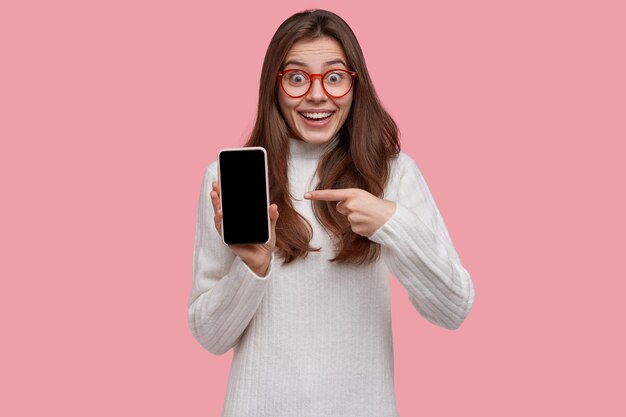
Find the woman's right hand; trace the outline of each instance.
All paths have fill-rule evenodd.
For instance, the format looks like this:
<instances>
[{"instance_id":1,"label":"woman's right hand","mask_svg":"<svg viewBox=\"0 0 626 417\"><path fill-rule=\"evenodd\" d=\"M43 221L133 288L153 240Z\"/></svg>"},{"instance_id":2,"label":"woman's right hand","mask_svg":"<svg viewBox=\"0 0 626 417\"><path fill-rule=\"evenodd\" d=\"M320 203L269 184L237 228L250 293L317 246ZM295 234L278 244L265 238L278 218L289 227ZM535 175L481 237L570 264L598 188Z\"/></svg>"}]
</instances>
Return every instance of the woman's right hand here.
<instances>
[{"instance_id":1,"label":"woman's right hand","mask_svg":"<svg viewBox=\"0 0 626 417\"><path fill-rule=\"evenodd\" d=\"M276 223L279 215L277 204L271 204L269 208L270 223L271 229L270 241L265 244L249 244L229 245L229 247L257 276L265 276L269 267L273 250L276 242L275 229ZM215 213L214 218L215 228L221 236L222 212L220 206L220 199L219 194L220 190L218 182L212 182L212 190L210 194L213 207Z\"/></svg>"}]
</instances>

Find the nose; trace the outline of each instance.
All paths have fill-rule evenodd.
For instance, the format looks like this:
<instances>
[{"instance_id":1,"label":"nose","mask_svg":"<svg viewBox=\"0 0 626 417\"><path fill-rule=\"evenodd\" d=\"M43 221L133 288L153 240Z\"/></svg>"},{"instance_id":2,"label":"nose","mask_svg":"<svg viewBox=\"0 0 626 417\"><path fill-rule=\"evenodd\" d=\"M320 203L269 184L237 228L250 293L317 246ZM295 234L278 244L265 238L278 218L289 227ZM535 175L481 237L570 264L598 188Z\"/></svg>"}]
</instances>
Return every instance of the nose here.
<instances>
[{"instance_id":1,"label":"nose","mask_svg":"<svg viewBox=\"0 0 626 417\"><path fill-rule=\"evenodd\" d=\"M311 81L311 86L310 90L307 95L307 100L315 102L325 101L328 98L323 88L322 81L322 77L314 77Z\"/></svg>"}]
</instances>

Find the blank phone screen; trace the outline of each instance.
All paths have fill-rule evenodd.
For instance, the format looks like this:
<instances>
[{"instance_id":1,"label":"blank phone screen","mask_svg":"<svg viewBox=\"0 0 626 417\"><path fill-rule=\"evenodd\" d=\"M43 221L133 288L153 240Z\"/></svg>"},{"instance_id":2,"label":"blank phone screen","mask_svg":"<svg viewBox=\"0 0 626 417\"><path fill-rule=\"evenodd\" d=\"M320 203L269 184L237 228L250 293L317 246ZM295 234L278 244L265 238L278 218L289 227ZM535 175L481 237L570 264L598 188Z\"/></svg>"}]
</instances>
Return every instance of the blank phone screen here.
<instances>
[{"instance_id":1,"label":"blank phone screen","mask_svg":"<svg viewBox=\"0 0 626 417\"><path fill-rule=\"evenodd\" d=\"M269 237L267 186L266 161L265 152L261 149L241 148L241 150L224 150L219 153L220 185L222 211L223 215L223 236L225 244L253 244L266 243Z\"/></svg>"}]
</instances>

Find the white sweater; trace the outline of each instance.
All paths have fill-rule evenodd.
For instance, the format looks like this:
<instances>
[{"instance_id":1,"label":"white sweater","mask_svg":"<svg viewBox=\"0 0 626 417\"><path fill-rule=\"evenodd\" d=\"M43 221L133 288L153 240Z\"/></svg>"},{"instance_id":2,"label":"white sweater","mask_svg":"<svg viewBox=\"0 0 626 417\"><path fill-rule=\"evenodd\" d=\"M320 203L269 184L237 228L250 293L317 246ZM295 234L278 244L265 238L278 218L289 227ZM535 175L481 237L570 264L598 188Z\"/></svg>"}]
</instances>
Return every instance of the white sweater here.
<instances>
[{"instance_id":1,"label":"white sweater","mask_svg":"<svg viewBox=\"0 0 626 417\"><path fill-rule=\"evenodd\" d=\"M217 177L217 162L210 164L205 173L200 196L193 265L193 283L188 306L189 325L192 333L201 345L214 354L223 354L234 346L234 353L222 417L397 417L394 389L394 369L389 290L389 270L401 282L417 311L432 323L450 329L457 328L469 313L474 299L473 284L468 273L461 264L439 211L415 162L405 152L392 162L391 176L383 198L396 202L396 212L370 239L382 245L382 258L377 262L363 267L328 262L333 256L330 238L315 218L309 200L294 200L294 208L306 217L313 226L312 246L323 248L285 266L278 256L273 257L269 272L264 278L258 277L223 244L214 226L210 196L211 184ZM323 148L290 138L289 183L294 196L300 198L316 184L313 175Z\"/></svg>"}]
</instances>

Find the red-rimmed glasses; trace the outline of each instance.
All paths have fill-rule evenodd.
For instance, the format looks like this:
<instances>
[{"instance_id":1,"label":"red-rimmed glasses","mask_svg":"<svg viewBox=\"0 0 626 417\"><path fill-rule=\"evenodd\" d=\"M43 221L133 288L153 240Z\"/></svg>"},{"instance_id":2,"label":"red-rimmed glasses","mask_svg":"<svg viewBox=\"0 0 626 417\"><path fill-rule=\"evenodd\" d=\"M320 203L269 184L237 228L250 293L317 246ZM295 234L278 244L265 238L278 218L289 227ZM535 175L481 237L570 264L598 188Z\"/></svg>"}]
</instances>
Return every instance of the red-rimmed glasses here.
<instances>
[{"instance_id":1,"label":"red-rimmed glasses","mask_svg":"<svg viewBox=\"0 0 626 417\"><path fill-rule=\"evenodd\" d=\"M291 69L278 72L278 76L282 90L289 96L293 98L299 98L304 96L309 93L313 84L312 80L316 77L320 77L323 90L329 96L335 98L340 98L349 93L352 88L354 79L357 75L357 72L340 69L332 69L323 74L310 74L305 71L297 69Z\"/></svg>"}]
</instances>

